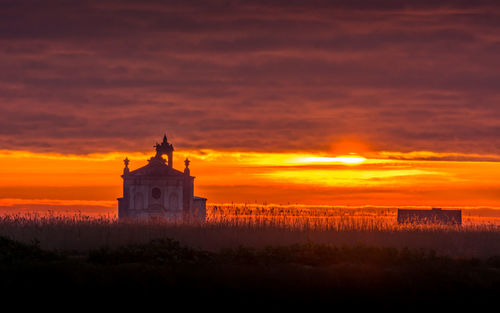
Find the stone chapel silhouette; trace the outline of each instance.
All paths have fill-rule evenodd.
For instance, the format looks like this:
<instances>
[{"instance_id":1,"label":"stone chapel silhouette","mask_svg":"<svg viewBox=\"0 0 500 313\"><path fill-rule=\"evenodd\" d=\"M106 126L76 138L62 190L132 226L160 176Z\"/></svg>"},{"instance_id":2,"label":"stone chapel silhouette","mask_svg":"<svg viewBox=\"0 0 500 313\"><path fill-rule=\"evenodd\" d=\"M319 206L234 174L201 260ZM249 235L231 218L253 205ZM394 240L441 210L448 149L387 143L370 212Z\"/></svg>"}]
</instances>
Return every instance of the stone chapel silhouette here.
<instances>
[{"instance_id":1,"label":"stone chapel silhouette","mask_svg":"<svg viewBox=\"0 0 500 313\"><path fill-rule=\"evenodd\" d=\"M127 157L124 161L125 167L123 171L123 197L118 199L118 215L120 219L127 218L145 218L158 217L171 218L190 217L204 220L206 213L206 199L194 196L194 176L191 176L189 166L190 162L186 157L184 173L173 168L173 145L168 142L165 134L162 142L154 146L156 150L156 155L148 160L148 164L131 172L128 167L129 161ZM167 156L167 161L162 157L165 153Z\"/></svg>"}]
</instances>

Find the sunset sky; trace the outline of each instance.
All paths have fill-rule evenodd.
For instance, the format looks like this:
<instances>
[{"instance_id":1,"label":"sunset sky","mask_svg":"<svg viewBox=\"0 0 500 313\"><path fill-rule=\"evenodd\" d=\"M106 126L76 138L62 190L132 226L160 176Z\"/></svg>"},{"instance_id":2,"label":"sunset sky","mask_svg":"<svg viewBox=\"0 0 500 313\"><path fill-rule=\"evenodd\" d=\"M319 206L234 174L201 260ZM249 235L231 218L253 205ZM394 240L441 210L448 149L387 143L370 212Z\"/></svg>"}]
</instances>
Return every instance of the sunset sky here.
<instances>
[{"instance_id":1,"label":"sunset sky","mask_svg":"<svg viewBox=\"0 0 500 313\"><path fill-rule=\"evenodd\" d=\"M129 157L131 170L144 165L165 132L175 148L174 167L183 170L183 159L189 156L196 194L208 198L209 203L222 202L403 206L500 206L500 5L498 1L342 1L28 1L0 1L0 209L77 207L84 209L117 208L124 158Z\"/></svg>"}]
</instances>

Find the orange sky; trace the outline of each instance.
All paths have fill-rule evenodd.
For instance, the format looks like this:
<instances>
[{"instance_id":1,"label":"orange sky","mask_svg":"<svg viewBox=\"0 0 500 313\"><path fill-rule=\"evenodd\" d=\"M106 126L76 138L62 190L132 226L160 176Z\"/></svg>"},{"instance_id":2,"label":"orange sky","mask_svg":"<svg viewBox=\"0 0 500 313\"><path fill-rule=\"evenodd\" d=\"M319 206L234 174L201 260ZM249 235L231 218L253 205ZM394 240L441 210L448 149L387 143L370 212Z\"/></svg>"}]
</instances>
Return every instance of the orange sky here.
<instances>
[{"instance_id":1,"label":"orange sky","mask_svg":"<svg viewBox=\"0 0 500 313\"><path fill-rule=\"evenodd\" d=\"M195 194L209 198L209 202L237 202L254 203L350 205L355 206L367 205L394 206L416 205L433 206L483 206L496 207L500 201L500 181L497 174L500 170L500 162L492 161L496 156L466 155L426 152L401 153L393 152L355 152L340 154L334 153L347 150L342 148L323 153L312 154L307 152L269 153L204 150L191 151L187 150L174 151L174 167L182 170L184 157L192 159L191 172L195 177ZM121 173L125 156L131 160L130 166L131 170L144 165L150 156L143 153L123 152L83 155L71 155L14 151L0 151L0 207L54 207L75 206L83 209L101 207L116 208L116 198L121 196ZM358 145L352 146L362 150Z\"/></svg>"}]
</instances>

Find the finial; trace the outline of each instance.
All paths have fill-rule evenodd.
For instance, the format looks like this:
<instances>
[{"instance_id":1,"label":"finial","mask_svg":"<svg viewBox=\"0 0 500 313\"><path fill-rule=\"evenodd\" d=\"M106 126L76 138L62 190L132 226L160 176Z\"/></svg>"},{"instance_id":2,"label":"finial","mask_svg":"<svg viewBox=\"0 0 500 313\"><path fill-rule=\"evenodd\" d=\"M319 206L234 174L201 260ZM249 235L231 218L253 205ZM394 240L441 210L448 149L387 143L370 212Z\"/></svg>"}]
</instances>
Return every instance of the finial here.
<instances>
[{"instance_id":1,"label":"finial","mask_svg":"<svg viewBox=\"0 0 500 313\"><path fill-rule=\"evenodd\" d=\"M188 158L186 157L185 161L184 161L186 168L185 166L184 173L186 176L190 176L190 171L189 166L190 162Z\"/></svg>"},{"instance_id":2,"label":"finial","mask_svg":"<svg viewBox=\"0 0 500 313\"><path fill-rule=\"evenodd\" d=\"M128 169L129 160L127 156L123 161L124 161L125 167L123 171L124 175L127 175L129 172L129 167Z\"/></svg>"},{"instance_id":3,"label":"finial","mask_svg":"<svg viewBox=\"0 0 500 313\"><path fill-rule=\"evenodd\" d=\"M163 142L167 142L167 137L165 132L163 139Z\"/></svg>"}]
</instances>

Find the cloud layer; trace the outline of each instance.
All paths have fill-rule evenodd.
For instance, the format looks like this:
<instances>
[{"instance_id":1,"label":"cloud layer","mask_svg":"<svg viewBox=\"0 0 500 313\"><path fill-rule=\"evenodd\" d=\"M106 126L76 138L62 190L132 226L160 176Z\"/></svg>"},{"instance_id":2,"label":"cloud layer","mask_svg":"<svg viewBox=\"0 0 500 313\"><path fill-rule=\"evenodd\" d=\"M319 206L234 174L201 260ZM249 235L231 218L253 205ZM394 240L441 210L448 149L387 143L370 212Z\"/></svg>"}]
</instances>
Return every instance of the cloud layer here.
<instances>
[{"instance_id":1,"label":"cloud layer","mask_svg":"<svg viewBox=\"0 0 500 313\"><path fill-rule=\"evenodd\" d=\"M166 131L176 146L185 149L201 148L258 151L323 150L346 138L353 138L379 151L426 151L490 154L500 154L500 20L500 6L494 1L400 1L211 1L209 6L206 1L71 1L3 1L0 5L0 149L25 150L37 152L86 153L123 150L146 151Z\"/></svg>"}]
</instances>

